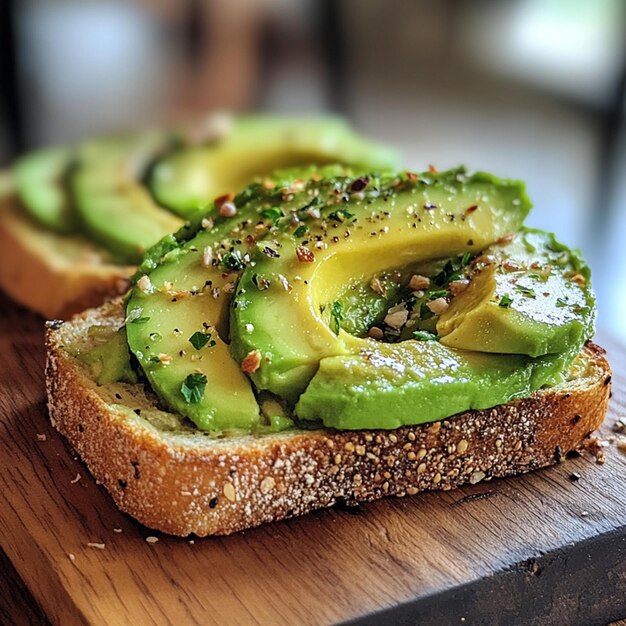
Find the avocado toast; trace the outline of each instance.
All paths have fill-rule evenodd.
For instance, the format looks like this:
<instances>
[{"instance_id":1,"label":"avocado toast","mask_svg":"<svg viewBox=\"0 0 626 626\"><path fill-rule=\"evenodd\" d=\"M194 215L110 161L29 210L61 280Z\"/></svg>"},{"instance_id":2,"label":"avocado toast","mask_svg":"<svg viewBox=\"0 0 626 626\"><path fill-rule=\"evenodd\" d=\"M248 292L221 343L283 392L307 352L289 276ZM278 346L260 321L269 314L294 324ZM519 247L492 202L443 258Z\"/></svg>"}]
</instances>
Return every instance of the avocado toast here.
<instances>
[{"instance_id":1,"label":"avocado toast","mask_svg":"<svg viewBox=\"0 0 626 626\"><path fill-rule=\"evenodd\" d=\"M217 196L234 192L255 177L267 174L277 167L333 162L364 165L384 169L398 165L395 152L360 138L342 120L333 118L299 119L253 116L234 119L214 116L192 133L180 131L153 131L88 140L71 147L41 149L23 155L0 181L0 287L22 304L48 317L64 318L126 291L133 267L140 262L145 251L165 235L179 228L191 215L207 206Z\"/></svg>"},{"instance_id":2,"label":"avocado toast","mask_svg":"<svg viewBox=\"0 0 626 626\"><path fill-rule=\"evenodd\" d=\"M603 420L610 389L610 371L601 349L591 343L596 307L585 262L548 234L523 228L530 204L521 183L463 170L389 173L327 165L280 172L254 182L232 197L216 199L211 208L147 251L128 296L66 322L50 322L47 335L49 408L53 424L66 436L121 508L149 526L174 534L224 534L344 501L365 501L388 495L405 495L529 471L553 463L578 446Z\"/></svg>"}]
</instances>

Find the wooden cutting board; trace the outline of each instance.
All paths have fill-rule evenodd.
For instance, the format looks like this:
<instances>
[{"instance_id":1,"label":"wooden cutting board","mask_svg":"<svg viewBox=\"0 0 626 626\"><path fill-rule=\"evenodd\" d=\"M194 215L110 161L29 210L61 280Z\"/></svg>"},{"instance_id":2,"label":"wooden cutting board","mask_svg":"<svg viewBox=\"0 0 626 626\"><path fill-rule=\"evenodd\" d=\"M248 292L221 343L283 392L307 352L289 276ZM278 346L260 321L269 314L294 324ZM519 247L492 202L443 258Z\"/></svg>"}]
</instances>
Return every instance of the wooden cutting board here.
<instances>
[{"instance_id":1,"label":"wooden cutting board","mask_svg":"<svg viewBox=\"0 0 626 626\"><path fill-rule=\"evenodd\" d=\"M576 458L529 476L483 483L455 491L389 499L357 508L334 508L227 537L191 541L162 535L144 527L118 511L104 490L97 486L79 460L49 424L46 413L43 372L42 321L22 309L5 303L0 305L0 545L5 554L0 561L0 623L111 624L313 624L360 620L366 623L507 623L576 624L603 623L626 616L626 455L613 443L606 448L606 464L598 465L590 458ZM614 395L603 433L608 437L616 415L626 415L626 350L601 335L614 369Z\"/></svg>"}]
</instances>

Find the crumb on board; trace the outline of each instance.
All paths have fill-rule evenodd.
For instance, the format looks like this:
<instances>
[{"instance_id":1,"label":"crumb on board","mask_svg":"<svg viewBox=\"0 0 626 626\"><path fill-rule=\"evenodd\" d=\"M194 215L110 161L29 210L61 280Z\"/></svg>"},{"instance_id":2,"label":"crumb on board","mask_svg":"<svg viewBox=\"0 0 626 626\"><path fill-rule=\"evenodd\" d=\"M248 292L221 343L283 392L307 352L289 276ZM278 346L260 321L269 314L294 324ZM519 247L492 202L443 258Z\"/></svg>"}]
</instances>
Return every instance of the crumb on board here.
<instances>
[{"instance_id":1,"label":"crumb on board","mask_svg":"<svg viewBox=\"0 0 626 626\"><path fill-rule=\"evenodd\" d=\"M118 527L114 528L113 527L113 532L117 533L121 533L123 532L122 528L116 528Z\"/></svg>"},{"instance_id":2,"label":"crumb on board","mask_svg":"<svg viewBox=\"0 0 626 626\"><path fill-rule=\"evenodd\" d=\"M47 438L46 434L42 434L38 433L36 435L38 441L46 441L47 439Z\"/></svg>"},{"instance_id":3,"label":"crumb on board","mask_svg":"<svg viewBox=\"0 0 626 626\"><path fill-rule=\"evenodd\" d=\"M159 541L158 537L153 536L149 536L145 539L147 543L154 544L158 542Z\"/></svg>"},{"instance_id":4,"label":"crumb on board","mask_svg":"<svg viewBox=\"0 0 626 626\"><path fill-rule=\"evenodd\" d=\"M72 553L68 553L68 557L70 561L75 562L76 558L74 554Z\"/></svg>"},{"instance_id":5,"label":"crumb on board","mask_svg":"<svg viewBox=\"0 0 626 626\"><path fill-rule=\"evenodd\" d=\"M91 542L87 543L87 545L88 547L95 548L100 550L104 550L106 546L106 544L104 543Z\"/></svg>"},{"instance_id":6,"label":"crumb on board","mask_svg":"<svg viewBox=\"0 0 626 626\"><path fill-rule=\"evenodd\" d=\"M79 473L77 473L75 478L70 481L71 484L75 484L79 482L81 479L81 474Z\"/></svg>"}]
</instances>

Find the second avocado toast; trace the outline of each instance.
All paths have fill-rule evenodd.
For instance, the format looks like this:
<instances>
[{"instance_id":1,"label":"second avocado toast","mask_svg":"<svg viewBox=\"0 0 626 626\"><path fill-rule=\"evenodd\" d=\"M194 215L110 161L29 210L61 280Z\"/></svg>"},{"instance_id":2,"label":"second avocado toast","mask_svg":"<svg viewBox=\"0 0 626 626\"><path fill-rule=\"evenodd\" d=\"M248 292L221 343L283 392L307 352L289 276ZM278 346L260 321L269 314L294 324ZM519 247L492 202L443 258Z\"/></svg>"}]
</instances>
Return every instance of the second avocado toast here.
<instances>
[{"instance_id":1,"label":"second avocado toast","mask_svg":"<svg viewBox=\"0 0 626 626\"><path fill-rule=\"evenodd\" d=\"M19 302L48 317L67 317L125 291L134 265L142 260L144 252L162 237L178 228L194 213L208 205L217 196L238 190L254 177L268 174L277 167L336 162L386 169L397 165L397 156L387 148L364 140L341 120L330 117L307 119L254 116L238 118L213 117L203 126L196 127L193 138L181 131L150 131L123 136L92 139L72 147L48 148L30 152L18 159L11 173L0 175L0 286ZM37 282L44 285L40 292L31 288Z\"/></svg>"},{"instance_id":2,"label":"second avocado toast","mask_svg":"<svg viewBox=\"0 0 626 626\"><path fill-rule=\"evenodd\" d=\"M457 485L522 472L553 463L557 448L564 453L577 447L603 419L609 392L609 369L600 349L588 342L593 333L595 306L585 262L550 235L523 227L530 205L522 184L460 169L439 173L389 173L330 166L284 171L258 180L232 197L219 197L208 210L148 251L135 277L135 285L126 299L86 313L71 323L51 323L48 333L48 390L51 417L120 506L146 524L176 534L224 534L348 499L358 501Z\"/></svg>"}]
</instances>

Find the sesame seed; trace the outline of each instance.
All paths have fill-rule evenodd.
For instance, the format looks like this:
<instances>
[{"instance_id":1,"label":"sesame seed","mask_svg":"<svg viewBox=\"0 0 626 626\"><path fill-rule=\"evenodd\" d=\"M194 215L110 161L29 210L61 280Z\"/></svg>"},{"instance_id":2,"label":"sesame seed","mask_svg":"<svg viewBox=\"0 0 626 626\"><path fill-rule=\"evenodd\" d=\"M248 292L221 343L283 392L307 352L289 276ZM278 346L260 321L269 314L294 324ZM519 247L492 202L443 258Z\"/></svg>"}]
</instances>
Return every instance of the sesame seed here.
<instances>
[{"instance_id":1,"label":"sesame seed","mask_svg":"<svg viewBox=\"0 0 626 626\"><path fill-rule=\"evenodd\" d=\"M420 474L425 472L427 468L426 463L422 463L418 466L417 471L417 473Z\"/></svg>"},{"instance_id":2,"label":"sesame seed","mask_svg":"<svg viewBox=\"0 0 626 626\"><path fill-rule=\"evenodd\" d=\"M457 448L458 453L462 454L468 450L469 445L467 441L468 440L463 439L458 443Z\"/></svg>"},{"instance_id":3,"label":"sesame seed","mask_svg":"<svg viewBox=\"0 0 626 626\"><path fill-rule=\"evenodd\" d=\"M158 542L159 541L158 537L154 536L149 536L147 537L146 537L145 541L150 544L154 544Z\"/></svg>"},{"instance_id":4,"label":"sesame seed","mask_svg":"<svg viewBox=\"0 0 626 626\"><path fill-rule=\"evenodd\" d=\"M334 458L334 461L335 465L339 465L341 463L342 459L342 458L341 454L336 454Z\"/></svg>"},{"instance_id":5,"label":"sesame seed","mask_svg":"<svg viewBox=\"0 0 626 626\"><path fill-rule=\"evenodd\" d=\"M415 495L418 493L419 489L416 487L415 487L412 486L407 488L406 493L409 495Z\"/></svg>"},{"instance_id":6,"label":"sesame seed","mask_svg":"<svg viewBox=\"0 0 626 626\"><path fill-rule=\"evenodd\" d=\"M441 475L438 471L433 478L433 482L434 484L438 484L441 480Z\"/></svg>"},{"instance_id":7,"label":"sesame seed","mask_svg":"<svg viewBox=\"0 0 626 626\"><path fill-rule=\"evenodd\" d=\"M472 484L476 484L483 480L486 476L485 472L479 471L475 471L470 477L470 478L469 482Z\"/></svg>"},{"instance_id":8,"label":"sesame seed","mask_svg":"<svg viewBox=\"0 0 626 626\"><path fill-rule=\"evenodd\" d=\"M355 449L357 454L357 455L361 456L365 455L366 451L365 446L361 445L357 445Z\"/></svg>"},{"instance_id":9,"label":"sesame seed","mask_svg":"<svg viewBox=\"0 0 626 626\"><path fill-rule=\"evenodd\" d=\"M237 498L236 497L236 492L234 486L231 482L225 482L223 489L223 493L226 498L231 502L235 502Z\"/></svg>"},{"instance_id":10,"label":"sesame seed","mask_svg":"<svg viewBox=\"0 0 626 626\"><path fill-rule=\"evenodd\" d=\"M353 443L351 442L346 442L344 446L344 448L347 452L351 452L354 451L355 447Z\"/></svg>"},{"instance_id":11,"label":"sesame seed","mask_svg":"<svg viewBox=\"0 0 626 626\"><path fill-rule=\"evenodd\" d=\"M417 459L420 460L424 458L426 456L427 452L426 448L420 448L420 449L417 454Z\"/></svg>"},{"instance_id":12,"label":"sesame seed","mask_svg":"<svg viewBox=\"0 0 626 626\"><path fill-rule=\"evenodd\" d=\"M261 493L266 494L270 492L274 488L275 484L275 480L272 476L268 476L263 479L260 485L260 489Z\"/></svg>"}]
</instances>

